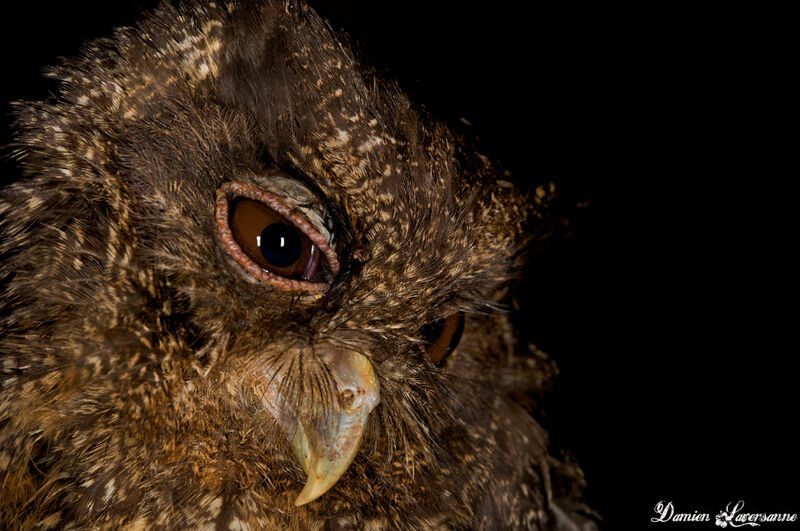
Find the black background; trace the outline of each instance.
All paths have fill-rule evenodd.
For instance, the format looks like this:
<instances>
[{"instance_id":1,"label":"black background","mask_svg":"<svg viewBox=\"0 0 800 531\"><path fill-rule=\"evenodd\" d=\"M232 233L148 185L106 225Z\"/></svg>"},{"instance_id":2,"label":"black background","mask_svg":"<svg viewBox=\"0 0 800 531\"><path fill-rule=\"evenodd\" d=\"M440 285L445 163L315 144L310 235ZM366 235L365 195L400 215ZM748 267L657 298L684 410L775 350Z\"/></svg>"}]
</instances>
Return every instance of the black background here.
<instances>
[{"instance_id":1,"label":"black background","mask_svg":"<svg viewBox=\"0 0 800 531\"><path fill-rule=\"evenodd\" d=\"M502 0L472 7L454 1L397 3L312 1L336 28L348 30L363 54L391 72L411 95L444 121L470 120L487 153L530 186L554 179L568 196L591 201L575 222L573 235L550 244L529 266L523 300L526 324L539 346L556 358L562 373L547 405L554 446L571 450L583 466L589 485L585 499L606 518L609 530L672 527L648 522L658 500L672 500L679 511L718 513L729 501L745 500L747 511L800 512L796 368L798 320L797 259L797 165L785 162L797 149L796 83L797 53L791 53L788 13L646 4L635 8L529 6ZM75 5L16 4L4 10L2 100L45 97L56 87L39 76L60 55L74 55L84 40L108 35L112 27L133 23L153 2L130 3L83 2ZM14 172L12 162L3 161L3 173Z\"/></svg>"}]
</instances>

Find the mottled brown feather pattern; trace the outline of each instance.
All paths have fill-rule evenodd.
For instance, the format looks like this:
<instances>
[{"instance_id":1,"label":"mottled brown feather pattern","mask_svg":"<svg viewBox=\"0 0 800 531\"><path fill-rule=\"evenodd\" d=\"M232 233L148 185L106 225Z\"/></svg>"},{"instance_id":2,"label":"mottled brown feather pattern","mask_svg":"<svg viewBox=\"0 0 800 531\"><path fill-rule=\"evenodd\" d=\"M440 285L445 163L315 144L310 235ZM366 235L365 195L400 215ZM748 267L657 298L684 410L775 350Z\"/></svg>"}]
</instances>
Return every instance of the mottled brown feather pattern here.
<instances>
[{"instance_id":1,"label":"mottled brown feather pattern","mask_svg":"<svg viewBox=\"0 0 800 531\"><path fill-rule=\"evenodd\" d=\"M468 529L547 528L555 521L553 485L581 485L579 468L549 458L545 433L512 395L541 392L556 372L550 360L535 348L517 344L504 311L507 287L525 242L548 232L546 220L552 188L525 197L466 142L413 106L395 85L358 65L344 42L309 7L296 2L207 3L158 9L137 27L118 30L111 39L94 41L81 56L51 70L62 89L55 101L17 103L17 148L26 176L5 185L0 193L1 312L0 519L8 528L366 528ZM264 382L253 378L251 366L288 366L287 396L298 401L316 392L321 414L332 384L313 355L315 345L345 346L370 358L380 381L381 402L370 418L360 453L340 481L320 499L299 508L292 504L305 479L273 417L264 410ZM216 235L215 190L230 180L267 188L291 180L314 192L310 210L324 213L342 268L327 294L281 291L251 276L228 254ZM436 368L425 358L419 328L457 310L467 314L464 338L446 368Z\"/></svg>"}]
</instances>

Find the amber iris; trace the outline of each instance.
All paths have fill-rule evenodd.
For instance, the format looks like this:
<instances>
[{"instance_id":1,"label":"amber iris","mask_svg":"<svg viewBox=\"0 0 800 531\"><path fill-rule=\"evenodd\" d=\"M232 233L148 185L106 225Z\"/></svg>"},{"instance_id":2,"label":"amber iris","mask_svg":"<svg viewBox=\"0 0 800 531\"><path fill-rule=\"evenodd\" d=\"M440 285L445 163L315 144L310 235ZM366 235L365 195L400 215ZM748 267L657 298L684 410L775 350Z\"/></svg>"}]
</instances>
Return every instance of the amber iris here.
<instances>
[{"instance_id":1,"label":"amber iris","mask_svg":"<svg viewBox=\"0 0 800 531\"><path fill-rule=\"evenodd\" d=\"M422 328L421 333L426 343L426 350L431 361L436 364L441 366L457 347L460 341L464 328L464 314L460 312L451 315L446 318L441 319Z\"/></svg>"},{"instance_id":2,"label":"amber iris","mask_svg":"<svg viewBox=\"0 0 800 531\"><path fill-rule=\"evenodd\" d=\"M309 280L316 274L319 261L319 251L313 242L287 219L259 201L244 197L233 196L229 200L229 224L233 237L250 259L263 268L273 273L290 279Z\"/></svg>"}]
</instances>

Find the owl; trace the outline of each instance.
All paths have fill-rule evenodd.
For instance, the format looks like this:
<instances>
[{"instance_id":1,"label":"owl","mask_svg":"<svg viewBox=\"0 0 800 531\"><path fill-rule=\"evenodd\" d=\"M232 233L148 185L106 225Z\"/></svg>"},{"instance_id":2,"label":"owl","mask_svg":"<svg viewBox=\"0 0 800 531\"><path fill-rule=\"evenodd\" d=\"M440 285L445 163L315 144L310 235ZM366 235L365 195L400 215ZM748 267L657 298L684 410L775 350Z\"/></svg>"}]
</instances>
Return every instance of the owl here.
<instances>
[{"instance_id":1,"label":"owl","mask_svg":"<svg viewBox=\"0 0 800 531\"><path fill-rule=\"evenodd\" d=\"M519 273L525 249L550 232L552 185L523 193L466 139L413 105L395 83L356 60L346 41L302 1L218 1L157 8L135 27L123 28L49 71L61 89L50 101L17 103L14 153L24 171L0 189L0 519L6 528L227 529L595 529L592 516L580 500L583 478L578 466L552 456L535 404L557 371L545 353L518 340L509 316L512 279Z\"/></svg>"}]
</instances>

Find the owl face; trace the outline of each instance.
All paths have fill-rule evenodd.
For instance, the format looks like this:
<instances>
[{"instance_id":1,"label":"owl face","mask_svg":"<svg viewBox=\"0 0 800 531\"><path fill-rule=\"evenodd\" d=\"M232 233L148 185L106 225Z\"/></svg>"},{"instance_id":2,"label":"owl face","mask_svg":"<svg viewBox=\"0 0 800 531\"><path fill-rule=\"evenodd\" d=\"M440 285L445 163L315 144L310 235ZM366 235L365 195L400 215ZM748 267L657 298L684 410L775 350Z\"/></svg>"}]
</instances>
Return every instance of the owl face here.
<instances>
[{"instance_id":1,"label":"owl face","mask_svg":"<svg viewBox=\"0 0 800 531\"><path fill-rule=\"evenodd\" d=\"M336 518L343 522L422 523L472 522L486 489L510 493L514 486L492 478L500 470L518 470L534 486L531 456L540 451L541 437L531 418L505 398L497 374L513 355L513 333L499 309L533 206L462 139L411 105L395 85L362 69L339 38L304 4L206 3L182 10L163 6L137 28L120 31L114 40L94 43L84 56L52 71L63 83L59 102L20 106L20 138L30 176L5 188L0 204L6 234L4 274L11 279L3 296L10 311L3 348L11 376L4 417L16 433L37 433L11 442L10 431L2 432L13 463L38 462L44 476L25 476L29 485L55 477L67 478L56 500L70 508L62 517L85 523L97 516L181 525L240 520L263 526ZM512 511L541 510L541 498L531 492L508 503Z\"/></svg>"}]
</instances>

